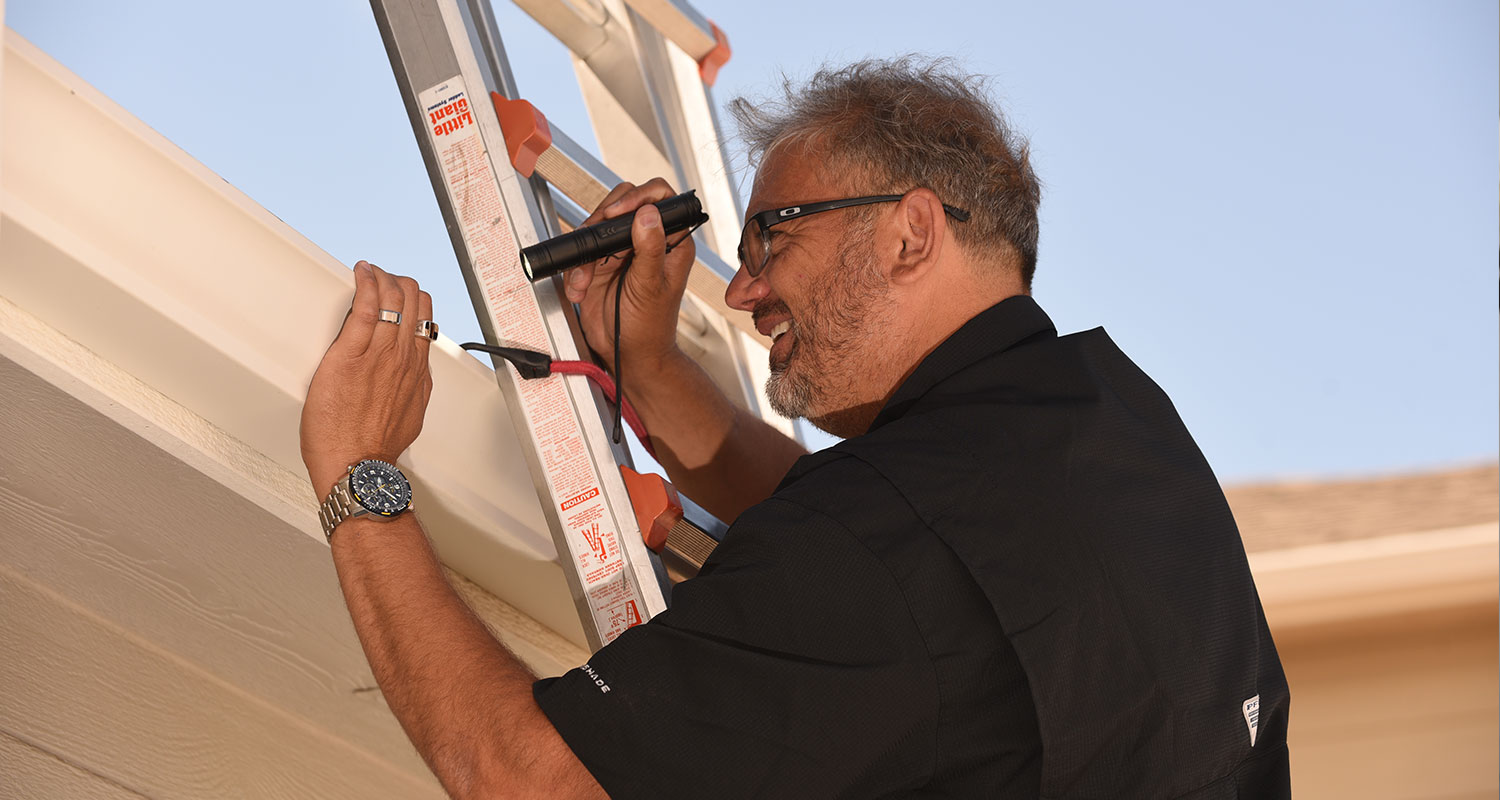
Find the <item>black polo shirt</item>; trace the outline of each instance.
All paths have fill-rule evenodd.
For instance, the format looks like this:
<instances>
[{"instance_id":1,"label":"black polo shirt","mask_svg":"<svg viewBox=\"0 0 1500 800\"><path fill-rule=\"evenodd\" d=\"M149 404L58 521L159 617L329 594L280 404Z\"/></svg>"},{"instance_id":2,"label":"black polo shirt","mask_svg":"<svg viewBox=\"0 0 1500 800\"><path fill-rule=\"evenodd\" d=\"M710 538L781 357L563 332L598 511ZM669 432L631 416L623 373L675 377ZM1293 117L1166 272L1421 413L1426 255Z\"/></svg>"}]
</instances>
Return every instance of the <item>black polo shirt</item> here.
<instances>
[{"instance_id":1,"label":"black polo shirt","mask_svg":"<svg viewBox=\"0 0 1500 800\"><path fill-rule=\"evenodd\" d=\"M587 666L536 684L535 698L587 769L615 797L883 797L1216 798L1288 796L1285 680L1262 614L1236 527L1216 480L1165 395L1098 329L1061 338L1030 297L1014 297L982 312L931 353L892 397L868 433L799 460L770 499L741 514L699 576L676 587L671 609L598 651Z\"/></svg>"}]
</instances>

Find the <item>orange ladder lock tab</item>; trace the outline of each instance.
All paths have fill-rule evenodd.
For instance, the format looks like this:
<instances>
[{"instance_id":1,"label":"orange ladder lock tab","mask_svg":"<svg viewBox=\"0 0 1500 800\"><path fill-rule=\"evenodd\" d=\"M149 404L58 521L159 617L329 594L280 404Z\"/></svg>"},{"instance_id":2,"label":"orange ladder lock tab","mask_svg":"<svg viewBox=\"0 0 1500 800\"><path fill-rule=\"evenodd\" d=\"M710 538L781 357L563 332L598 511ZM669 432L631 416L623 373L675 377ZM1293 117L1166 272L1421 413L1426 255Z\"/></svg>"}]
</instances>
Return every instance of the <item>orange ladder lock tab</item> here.
<instances>
[{"instance_id":1,"label":"orange ladder lock tab","mask_svg":"<svg viewBox=\"0 0 1500 800\"><path fill-rule=\"evenodd\" d=\"M614 402L649 451L651 443L638 417L616 393L609 376L578 350L582 340L575 309L564 301L555 277L531 283L521 269L520 250L579 226L578 213L552 197L557 191L581 208L593 208L617 182L616 174L555 129L535 106L520 98L488 4L467 0L371 0L371 5L486 341L464 346L489 353L567 583L591 651L666 609L672 582L692 577L712 552L724 528L660 477L633 470L629 448L610 436L604 425ZM711 217L739 220L738 200L720 184L728 170L690 136L718 136L706 91L731 53L724 33L681 0L673 0L631 17L629 25L660 26L663 36L604 42L641 69L605 76L608 92L650 98L650 109L633 108L631 121L667 147L660 155L677 170L680 183L704 190ZM694 268L710 280L696 280L695 302L712 293L702 288L733 276L712 248L702 245ZM698 80L679 82L680 70L664 67L687 56L697 65ZM740 390L748 408L761 415L754 388ZM747 328L744 320L733 319L728 332L738 338ZM487 96L495 114L484 114L475 99ZM664 123L684 134L661 136Z\"/></svg>"}]
</instances>

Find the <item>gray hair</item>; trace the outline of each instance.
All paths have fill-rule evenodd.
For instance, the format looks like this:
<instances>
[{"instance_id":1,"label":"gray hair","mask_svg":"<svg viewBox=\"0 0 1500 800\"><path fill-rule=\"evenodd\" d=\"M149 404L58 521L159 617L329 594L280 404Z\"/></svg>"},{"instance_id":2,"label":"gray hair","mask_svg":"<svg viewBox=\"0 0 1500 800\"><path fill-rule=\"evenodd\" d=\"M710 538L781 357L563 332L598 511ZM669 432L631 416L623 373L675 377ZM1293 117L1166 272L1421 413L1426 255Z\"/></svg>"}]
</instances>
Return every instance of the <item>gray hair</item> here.
<instances>
[{"instance_id":1,"label":"gray hair","mask_svg":"<svg viewBox=\"0 0 1500 800\"><path fill-rule=\"evenodd\" d=\"M944 203L969 211L970 221L951 224L956 240L973 254L999 253L1019 265L1023 286L1029 291L1037 259L1039 184L1030 164L1028 142L1012 131L988 98L985 78L961 73L952 61L910 55L890 60L872 59L835 69L825 66L800 87L783 77L781 102L760 103L737 97L729 104L752 165L759 165L771 150L792 142L820 143L832 165L854 171L875 184L869 191L899 194L921 186L933 190Z\"/></svg>"}]
</instances>

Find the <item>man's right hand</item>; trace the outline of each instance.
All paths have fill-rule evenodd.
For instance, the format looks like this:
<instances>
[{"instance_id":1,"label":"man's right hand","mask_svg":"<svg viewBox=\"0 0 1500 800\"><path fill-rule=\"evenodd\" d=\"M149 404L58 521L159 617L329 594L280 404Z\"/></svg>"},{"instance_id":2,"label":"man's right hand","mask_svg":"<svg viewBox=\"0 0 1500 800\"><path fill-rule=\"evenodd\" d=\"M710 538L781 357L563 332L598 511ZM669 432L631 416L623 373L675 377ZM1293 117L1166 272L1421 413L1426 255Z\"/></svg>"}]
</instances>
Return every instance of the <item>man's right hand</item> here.
<instances>
[{"instance_id":1,"label":"man's right hand","mask_svg":"<svg viewBox=\"0 0 1500 800\"><path fill-rule=\"evenodd\" d=\"M621 352L627 392L650 433L657 456L676 488L719 518L730 522L748 507L769 497L792 464L806 452L799 444L727 398L698 364L686 356L676 345L677 318L695 255L694 242L680 232L669 238L682 243L668 253L658 210L649 205L675 196L676 191L660 177L638 187L626 183L616 187L585 222L589 224L639 211L632 229L633 251L573 269L566 279L567 299L580 304L580 316L590 347L613 369L614 339L614 289L626 263L621 304Z\"/></svg>"},{"instance_id":2,"label":"man's right hand","mask_svg":"<svg viewBox=\"0 0 1500 800\"><path fill-rule=\"evenodd\" d=\"M620 339L622 370L639 375L654 372L666 360L683 356L675 343L679 309L695 255L694 241L682 233L673 234L672 241L684 240L668 253L660 215L652 204L674 196L678 193L663 179L656 178L640 186L627 183L617 185L585 221L584 225L626 215L638 210L632 229L633 250L570 270L566 278L566 294L569 301L579 303L581 320L589 345L612 371L614 364L614 323L616 282L624 275L623 295L620 299L621 316Z\"/></svg>"}]
</instances>

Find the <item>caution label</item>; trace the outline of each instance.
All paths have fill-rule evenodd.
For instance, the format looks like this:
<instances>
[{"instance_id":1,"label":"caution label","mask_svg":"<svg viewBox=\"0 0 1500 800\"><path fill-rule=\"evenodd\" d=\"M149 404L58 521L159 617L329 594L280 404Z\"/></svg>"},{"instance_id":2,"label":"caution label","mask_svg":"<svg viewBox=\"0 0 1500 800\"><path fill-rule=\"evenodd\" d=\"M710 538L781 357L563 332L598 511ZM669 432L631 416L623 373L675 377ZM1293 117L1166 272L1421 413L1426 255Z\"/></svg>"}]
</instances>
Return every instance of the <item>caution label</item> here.
<instances>
[{"instance_id":1,"label":"caution label","mask_svg":"<svg viewBox=\"0 0 1500 800\"><path fill-rule=\"evenodd\" d=\"M598 495L598 488L591 488L588 492L564 501L560 506L561 510L566 511L575 506Z\"/></svg>"},{"instance_id":2,"label":"caution label","mask_svg":"<svg viewBox=\"0 0 1500 800\"><path fill-rule=\"evenodd\" d=\"M510 345L551 353L544 320L531 285L521 269L517 243L475 119L473 104L459 76L420 92L418 100L458 220L498 338ZM559 559L573 561L602 642L608 643L630 626L641 623L643 602L627 568L617 529L562 378L516 381L520 405L537 451L551 497L559 509L567 551Z\"/></svg>"}]
</instances>

